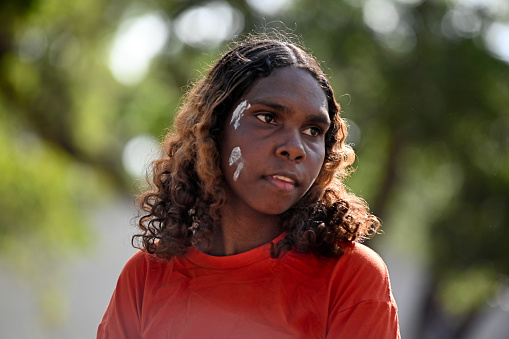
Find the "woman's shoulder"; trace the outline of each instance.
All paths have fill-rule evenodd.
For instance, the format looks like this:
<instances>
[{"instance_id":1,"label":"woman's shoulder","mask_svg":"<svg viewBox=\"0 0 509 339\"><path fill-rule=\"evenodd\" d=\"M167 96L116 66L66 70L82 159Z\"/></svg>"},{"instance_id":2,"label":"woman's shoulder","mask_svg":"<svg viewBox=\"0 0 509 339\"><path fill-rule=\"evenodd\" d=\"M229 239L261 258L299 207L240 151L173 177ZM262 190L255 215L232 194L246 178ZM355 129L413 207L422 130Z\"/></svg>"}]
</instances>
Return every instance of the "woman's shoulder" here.
<instances>
[{"instance_id":1,"label":"woman's shoulder","mask_svg":"<svg viewBox=\"0 0 509 339\"><path fill-rule=\"evenodd\" d=\"M128 259L123 268L122 273L124 275L140 274L142 272L146 272L154 270L157 266L161 267L172 263L170 261L158 258L154 255L147 252L143 250L138 250Z\"/></svg>"},{"instance_id":2,"label":"woman's shoulder","mask_svg":"<svg viewBox=\"0 0 509 339\"><path fill-rule=\"evenodd\" d=\"M329 328L329 336L364 338L399 338L397 311L397 306L392 294L388 270L382 258L372 249L365 245L357 243L352 243L344 246L344 254L338 259L331 282L331 288L330 319L333 319ZM363 326L358 327L362 322Z\"/></svg>"},{"instance_id":3,"label":"woman's shoulder","mask_svg":"<svg viewBox=\"0 0 509 339\"><path fill-rule=\"evenodd\" d=\"M332 279L334 281L333 285L342 290L356 291L357 297L369 299L387 300L391 298L391 289L389 275L387 267L381 256L368 246L358 243L352 243L343 245L344 253L338 260L335 267Z\"/></svg>"},{"instance_id":4,"label":"woman's shoulder","mask_svg":"<svg viewBox=\"0 0 509 339\"><path fill-rule=\"evenodd\" d=\"M365 245L360 243L353 242L351 243L343 244L342 246L344 253L340 258L339 263L346 264L355 268L371 271L374 273L387 274L387 268L384 261L379 254L369 247Z\"/></svg>"},{"instance_id":5,"label":"woman's shoulder","mask_svg":"<svg viewBox=\"0 0 509 339\"><path fill-rule=\"evenodd\" d=\"M137 250L127 261L125 265L127 267L136 267L147 263L153 260L154 260L154 256L143 250Z\"/></svg>"}]
</instances>

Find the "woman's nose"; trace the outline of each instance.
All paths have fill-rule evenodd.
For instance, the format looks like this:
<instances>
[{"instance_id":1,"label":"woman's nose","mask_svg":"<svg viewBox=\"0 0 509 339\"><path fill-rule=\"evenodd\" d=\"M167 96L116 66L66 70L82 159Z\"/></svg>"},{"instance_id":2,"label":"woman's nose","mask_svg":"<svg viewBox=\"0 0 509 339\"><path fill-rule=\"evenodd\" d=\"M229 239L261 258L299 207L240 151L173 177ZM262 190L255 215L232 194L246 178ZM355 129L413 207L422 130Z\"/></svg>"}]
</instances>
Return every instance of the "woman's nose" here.
<instances>
[{"instance_id":1,"label":"woman's nose","mask_svg":"<svg viewBox=\"0 0 509 339\"><path fill-rule=\"evenodd\" d=\"M289 160L300 162L304 160L306 156L306 154L302 140L302 135L300 131L289 130L285 132L281 137L276 149L276 154L281 157L287 158Z\"/></svg>"}]
</instances>

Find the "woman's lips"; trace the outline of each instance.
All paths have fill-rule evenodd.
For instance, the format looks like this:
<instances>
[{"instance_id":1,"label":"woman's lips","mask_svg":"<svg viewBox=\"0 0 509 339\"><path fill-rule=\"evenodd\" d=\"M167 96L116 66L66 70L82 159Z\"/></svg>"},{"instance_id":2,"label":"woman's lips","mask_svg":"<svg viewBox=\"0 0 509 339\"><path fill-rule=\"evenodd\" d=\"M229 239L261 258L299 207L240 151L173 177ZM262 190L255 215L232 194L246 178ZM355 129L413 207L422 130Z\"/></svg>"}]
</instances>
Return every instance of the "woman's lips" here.
<instances>
[{"instance_id":1,"label":"woman's lips","mask_svg":"<svg viewBox=\"0 0 509 339\"><path fill-rule=\"evenodd\" d=\"M292 179L286 176L282 175L272 175L267 177L268 182L269 181L277 187L281 189L289 191L293 189L296 185L296 182Z\"/></svg>"}]
</instances>

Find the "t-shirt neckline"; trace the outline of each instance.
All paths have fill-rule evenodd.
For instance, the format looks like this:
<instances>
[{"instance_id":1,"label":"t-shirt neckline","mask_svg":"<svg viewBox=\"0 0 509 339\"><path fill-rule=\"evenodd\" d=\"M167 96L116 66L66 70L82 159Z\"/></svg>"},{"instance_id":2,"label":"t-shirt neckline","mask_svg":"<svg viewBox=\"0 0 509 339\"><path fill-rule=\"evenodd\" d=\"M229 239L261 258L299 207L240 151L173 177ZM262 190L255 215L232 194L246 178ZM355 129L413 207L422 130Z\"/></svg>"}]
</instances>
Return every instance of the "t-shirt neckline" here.
<instances>
[{"instance_id":1,"label":"t-shirt neckline","mask_svg":"<svg viewBox=\"0 0 509 339\"><path fill-rule=\"evenodd\" d=\"M189 247L185 257L188 261L197 266L213 269L230 269L239 268L245 266L270 258L270 252L271 244L275 244L286 236L286 233L283 233L271 241L251 250L241 253L228 256L213 256L202 252L194 246Z\"/></svg>"}]
</instances>

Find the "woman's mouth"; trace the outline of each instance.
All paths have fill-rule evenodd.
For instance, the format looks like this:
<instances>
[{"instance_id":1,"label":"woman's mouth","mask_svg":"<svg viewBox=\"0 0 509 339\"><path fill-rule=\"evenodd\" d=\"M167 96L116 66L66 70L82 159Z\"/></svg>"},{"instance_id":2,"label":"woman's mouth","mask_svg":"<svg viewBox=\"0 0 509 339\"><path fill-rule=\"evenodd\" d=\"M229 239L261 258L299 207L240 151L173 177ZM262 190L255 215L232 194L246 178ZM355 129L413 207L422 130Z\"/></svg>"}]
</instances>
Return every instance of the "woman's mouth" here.
<instances>
[{"instance_id":1,"label":"woman's mouth","mask_svg":"<svg viewBox=\"0 0 509 339\"><path fill-rule=\"evenodd\" d=\"M292 179L286 176L282 175L272 175L267 177L268 181L269 181L277 187L281 189L289 191L293 189L296 185L296 182Z\"/></svg>"}]
</instances>

